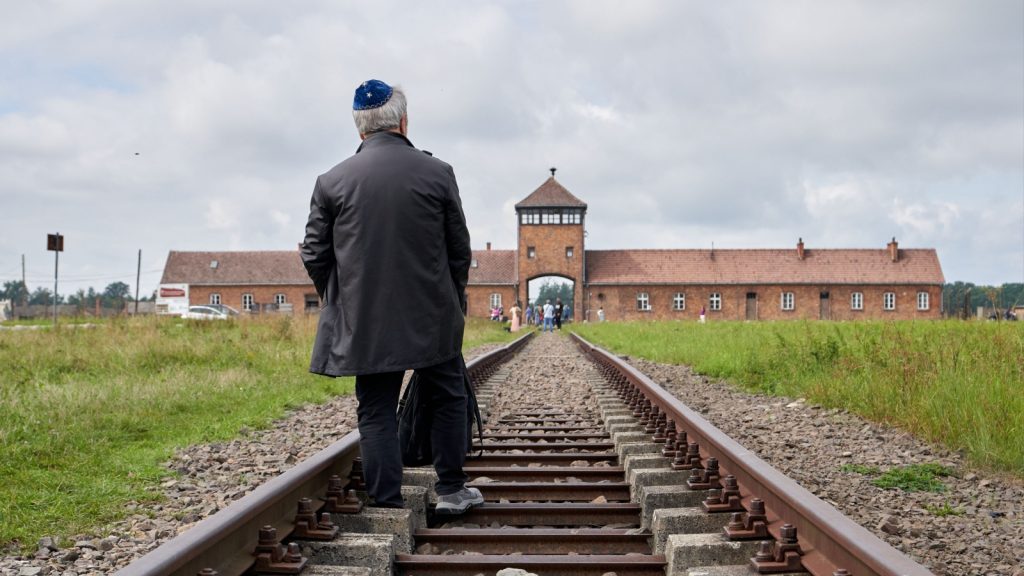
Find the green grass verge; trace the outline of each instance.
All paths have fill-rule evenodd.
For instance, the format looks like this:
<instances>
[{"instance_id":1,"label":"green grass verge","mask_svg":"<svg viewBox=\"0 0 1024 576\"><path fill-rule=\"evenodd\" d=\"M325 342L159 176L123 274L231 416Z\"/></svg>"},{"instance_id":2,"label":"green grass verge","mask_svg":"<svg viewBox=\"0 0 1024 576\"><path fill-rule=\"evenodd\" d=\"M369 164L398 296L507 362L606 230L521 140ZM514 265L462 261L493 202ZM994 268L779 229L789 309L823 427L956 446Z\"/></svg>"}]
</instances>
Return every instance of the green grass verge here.
<instances>
[{"instance_id":1,"label":"green grass verge","mask_svg":"<svg viewBox=\"0 0 1024 576\"><path fill-rule=\"evenodd\" d=\"M692 322L609 323L572 325L572 329L594 343L617 352L666 363L688 364L701 373L730 379L750 391L806 398L822 405L847 409L873 421L893 424L923 438L965 452L975 465L1022 476L1024 467L1024 323L943 321L869 322L808 322L725 322L702 325Z\"/></svg>"},{"instance_id":2,"label":"green grass verge","mask_svg":"<svg viewBox=\"0 0 1024 576\"><path fill-rule=\"evenodd\" d=\"M161 466L177 447L233 438L242 427L262 428L294 407L352 392L353 378L328 379L307 373L315 326L315 318L268 317L256 320L219 322L148 318L106 321L94 329L0 331L0 544L32 549L40 536L66 536L95 531L105 523L123 517L125 502L159 500L158 481L168 472ZM514 337L495 323L473 320L467 324L465 348L510 340Z\"/></svg>"}]
</instances>

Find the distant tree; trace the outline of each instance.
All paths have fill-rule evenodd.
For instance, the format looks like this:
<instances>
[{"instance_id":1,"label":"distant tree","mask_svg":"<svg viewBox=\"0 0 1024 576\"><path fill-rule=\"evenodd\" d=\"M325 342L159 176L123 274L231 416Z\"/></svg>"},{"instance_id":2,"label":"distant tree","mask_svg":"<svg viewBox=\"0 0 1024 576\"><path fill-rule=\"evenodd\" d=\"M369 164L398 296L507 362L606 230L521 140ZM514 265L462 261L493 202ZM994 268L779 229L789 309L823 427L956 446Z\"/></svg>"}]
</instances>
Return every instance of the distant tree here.
<instances>
[{"instance_id":1,"label":"distant tree","mask_svg":"<svg viewBox=\"0 0 1024 576\"><path fill-rule=\"evenodd\" d=\"M47 288L43 287L39 287L33 291L29 297L28 303L31 305L53 305L53 293ZM57 303L59 304L63 303L64 297L62 296L58 296Z\"/></svg>"},{"instance_id":2,"label":"distant tree","mask_svg":"<svg viewBox=\"0 0 1024 576\"><path fill-rule=\"evenodd\" d=\"M85 290L80 288L73 294L68 295L67 300L68 304L80 307L84 307L86 294Z\"/></svg>"},{"instance_id":3,"label":"distant tree","mask_svg":"<svg viewBox=\"0 0 1024 576\"><path fill-rule=\"evenodd\" d=\"M20 281L9 281L4 282L2 290L0 290L0 299L8 299L18 304L24 304L28 298L28 292L24 284Z\"/></svg>"},{"instance_id":4,"label":"distant tree","mask_svg":"<svg viewBox=\"0 0 1024 576\"><path fill-rule=\"evenodd\" d=\"M559 299L565 304L570 306L575 309L573 298L573 283L548 280L541 284L537 294L534 299L534 305L539 304L543 304L546 300L550 299L552 303Z\"/></svg>"},{"instance_id":5,"label":"distant tree","mask_svg":"<svg viewBox=\"0 0 1024 576\"><path fill-rule=\"evenodd\" d=\"M962 315L973 319L979 307L985 308L990 313L996 309L1001 310L1024 304L1024 283L1006 283L1000 286L977 285L958 281L943 286L943 313L949 317L958 317ZM965 299L967 303L967 311L964 310Z\"/></svg>"},{"instance_id":6,"label":"distant tree","mask_svg":"<svg viewBox=\"0 0 1024 576\"><path fill-rule=\"evenodd\" d=\"M107 307L119 307L123 306L124 301L131 297L131 290L129 285L123 282L113 282L106 287L102 293L103 305Z\"/></svg>"}]
</instances>

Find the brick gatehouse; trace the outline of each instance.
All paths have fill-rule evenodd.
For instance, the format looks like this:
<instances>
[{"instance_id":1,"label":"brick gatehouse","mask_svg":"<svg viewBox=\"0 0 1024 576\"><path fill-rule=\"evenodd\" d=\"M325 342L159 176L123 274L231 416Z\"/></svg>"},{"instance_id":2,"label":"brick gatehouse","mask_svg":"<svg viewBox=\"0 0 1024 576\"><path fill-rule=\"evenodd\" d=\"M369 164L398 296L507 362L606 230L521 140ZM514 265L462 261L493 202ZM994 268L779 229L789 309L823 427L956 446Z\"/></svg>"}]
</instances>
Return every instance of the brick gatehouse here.
<instances>
[{"instance_id":1,"label":"brick gatehouse","mask_svg":"<svg viewBox=\"0 0 1024 576\"><path fill-rule=\"evenodd\" d=\"M529 281L554 275L574 282L574 320L596 320L598 309L603 309L606 320L697 319L703 306L709 320L856 319L932 319L941 317L942 270L935 249L901 249L894 238L884 249L811 249L800 240L792 249L674 249L586 250L585 241L586 204L563 187L553 176L515 206L518 228L516 249L492 250L489 241L483 250L474 250L467 289L470 316L486 317L495 304L507 310L516 302L526 302ZM297 251L228 252L171 252L164 270L157 305L165 311L174 297L180 305L222 303L242 310L317 311L316 294L306 276Z\"/></svg>"}]
</instances>

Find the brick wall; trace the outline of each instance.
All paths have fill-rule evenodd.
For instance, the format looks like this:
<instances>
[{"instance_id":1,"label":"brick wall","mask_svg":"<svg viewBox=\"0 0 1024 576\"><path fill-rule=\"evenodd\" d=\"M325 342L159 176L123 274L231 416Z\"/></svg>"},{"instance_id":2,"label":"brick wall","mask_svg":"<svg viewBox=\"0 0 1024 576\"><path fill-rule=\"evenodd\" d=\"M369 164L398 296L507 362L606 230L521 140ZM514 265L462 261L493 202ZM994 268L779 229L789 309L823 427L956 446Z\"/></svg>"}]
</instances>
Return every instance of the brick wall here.
<instances>
[{"instance_id":1,"label":"brick wall","mask_svg":"<svg viewBox=\"0 0 1024 576\"><path fill-rule=\"evenodd\" d=\"M511 285L475 285L467 287L468 305L467 315L473 317L490 318L490 295L496 293L501 295L501 304L506 312L510 309L515 301L515 288Z\"/></svg>"},{"instance_id":2,"label":"brick wall","mask_svg":"<svg viewBox=\"0 0 1024 576\"><path fill-rule=\"evenodd\" d=\"M526 303L527 295L528 281L538 277L552 275L564 276L574 282L574 310L581 310L580 303L583 302L584 291L582 282L584 265L584 225L568 225L543 224L539 225L519 225L518 253L519 257L518 266L520 282L519 291L519 300ZM535 248L535 258L529 258L529 247ZM572 256L567 258L567 250L572 247ZM578 312L574 312L576 319L582 319Z\"/></svg>"},{"instance_id":3,"label":"brick wall","mask_svg":"<svg viewBox=\"0 0 1024 576\"><path fill-rule=\"evenodd\" d=\"M941 286L691 286L589 286L587 291L591 322L596 320L598 307L603 307L606 321L650 320L697 320L702 305L706 307L708 320L748 320L747 294L755 294L751 304L751 320L818 319L822 317L822 292L828 292L826 315L833 320L888 319L937 319L941 317ZM637 295L641 292L648 293L652 310L644 312L637 309ZM883 310L883 295L886 291L896 293L896 310ZM783 292L793 292L793 310L781 310L781 296ZM863 310L851 310L851 294L859 291L863 296ZM708 301L713 292L721 293L722 305L719 311L712 311ZM917 309L918 292L928 292L929 307L926 311ZM673 297L678 292L685 294L685 310L673 310Z\"/></svg>"},{"instance_id":4,"label":"brick wall","mask_svg":"<svg viewBox=\"0 0 1024 576\"><path fill-rule=\"evenodd\" d=\"M203 286L189 285L189 297L190 305L202 305L211 303L210 296L214 293L220 294L220 303L232 307L241 312L243 308L242 295L246 293L253 294L255 304L260 305L275 303L275 295L284 294L286 303L292 304L293 312L298 313L305 310L305 299L307 295L316 298L316 291L312 284L306 285L254 286ZM318 311L319 302L317 308L312 311Z\"/></svg>"}]
</instances>

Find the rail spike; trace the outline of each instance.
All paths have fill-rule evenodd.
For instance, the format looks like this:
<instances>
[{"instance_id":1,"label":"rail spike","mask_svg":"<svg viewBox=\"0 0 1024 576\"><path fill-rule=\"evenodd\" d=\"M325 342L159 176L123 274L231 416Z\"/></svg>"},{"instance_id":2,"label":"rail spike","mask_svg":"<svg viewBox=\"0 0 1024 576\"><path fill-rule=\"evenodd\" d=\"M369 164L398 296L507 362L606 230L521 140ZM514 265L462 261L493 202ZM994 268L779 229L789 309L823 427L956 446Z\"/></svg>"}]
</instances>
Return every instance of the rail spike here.
<instances>
[{"instance_id":1,"label":"rail spike","mask_svg":"<svg viewBox=\"0 0 1024 576\"><path fill-rule=\"evenodd\" d=\"M358 514L362 509L362 501L358 498L353 490L344 488L342 478L337 475L332 475L328 481L328 487L325 498L325 505L324 510L331 513L346 514Z\"/></svg>"},{"instance_id":2,"label":"rail spike","mask_svg":"<svg viewBox=\"0 0 1024 576\"><path fill-rule=\"evenodd\" d=\"M308 560L300 555L298 543L290 543L287 548L279 543L276 530L273 526L267 525L260 529L258 543L254 554L256 560L252 570L254 574L299 574L304 568Z\"/></svg>"},{"instance_id":3,"label":"rail spike","mask_svg":"<svg viewBox=\"0 0 1024 576\"><path fill-rule=\"evenodd\" d=\"M725 536L730 540L746 540L771 538L767 528L767 520L764 502L756 497L750 501L750 509L745 515L741 512L732 513L730 521L724 529Z\"/></svg>"},{"instance_id":4,"label":"rail spike","mask_svg":"<svg viewBox=\"0 0 1024 576\"><path fill-rule=\"evenodd\" d=\"M298 504L298 511L294 521L295 525L293 537L297 539L307 540L328 541L334 539L339 531L339 527L333 524L328 513L324 512L318 520L310 498L302 498Z\"/></svg>"},{"instance_id":5,"label":"rail spike","mask_svg":"<svg viewBox=\"0 0 1024 576\"><path fill-rule=\"evenodd\" d=\"M692 490L704 490L721 488L719 481L720 475L718 461L716 457L708 457L705 468L692 468L690 477L687 481L688 487Z\"/></svg>"},{"instance_id":6,"label":"rail spike","mask_svg":"<svg viewBox=\"0 0 1024 576\"><path fill-rule=\"evenodd\" d=\"M744 511L741 501L741 495L736 477L732 475L728 475L724 478L722 490L712 490L708 497L701 503L704 510L711 513L730 512L740 512Z\"/></svg>"},{"instance_id":7,"label":"rail spike","mask_svg":"<svg viewBox=\"0 0 1024 576\"><path fill-rule=\"evenodd\" d=\"M795 526L785 523L780 530L780 540L776 542L768 541L762 542L759 550L754 557L750 559L751 565L759 574L770 574L800 572L806 571L802 565L801 559L802 553L797 540L797 530Z\"/></svg>"}]
</instances>

